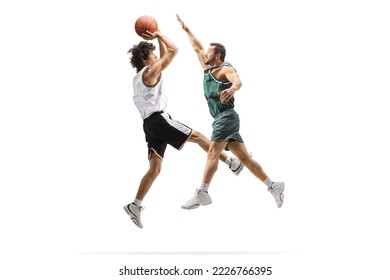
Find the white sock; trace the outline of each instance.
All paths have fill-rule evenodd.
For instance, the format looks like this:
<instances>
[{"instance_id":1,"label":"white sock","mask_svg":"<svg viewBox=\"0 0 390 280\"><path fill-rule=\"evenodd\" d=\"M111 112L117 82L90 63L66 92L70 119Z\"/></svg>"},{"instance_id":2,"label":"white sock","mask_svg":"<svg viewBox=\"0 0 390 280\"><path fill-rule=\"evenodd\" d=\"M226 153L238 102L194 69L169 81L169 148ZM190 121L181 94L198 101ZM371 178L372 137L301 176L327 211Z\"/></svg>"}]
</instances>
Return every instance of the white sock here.
<instances>
[{"instance_id":1,"label":"white sock","mask_svg":"<svg viewBox=\"0 0 390 280\"><path fill-rule=\"evenodd\" d=\"M273 182L274 181L270 180L271 179L267 177L265 181L264 180L264 184L268 187L272 187Z\"/></svg>"},{"instance_id":2,"label":"white sock","mask_svg":"<svg viewBox=\"0 0 390 280\"><path fill-rule=\"evenodd\" d=\"M142 200L136 199L134 200L134 204L138 205L136 206L141 206L142 202Z\"/></svg>"},{"instance_id":3,"label":"white sock","mask_svg":"<svg viewBox=\"0 0 390 280\"><path fill-rule=\"evenodd\" d=\"M202 182L200 189L201 190L206 191L204 192L208 192L209 184L203 183Z\"/></svg>"},{"instance_id":4,"label":"white sock","mask_svg":"<svg viewBox=\"0 0 390 280\"><path fill-rule=\"evenodd\" d=\"M232 161L231 161L230 157L227 157L226 161L225 159L225 164L229 166L230 167Z\"/></svg>"}]
</instances>

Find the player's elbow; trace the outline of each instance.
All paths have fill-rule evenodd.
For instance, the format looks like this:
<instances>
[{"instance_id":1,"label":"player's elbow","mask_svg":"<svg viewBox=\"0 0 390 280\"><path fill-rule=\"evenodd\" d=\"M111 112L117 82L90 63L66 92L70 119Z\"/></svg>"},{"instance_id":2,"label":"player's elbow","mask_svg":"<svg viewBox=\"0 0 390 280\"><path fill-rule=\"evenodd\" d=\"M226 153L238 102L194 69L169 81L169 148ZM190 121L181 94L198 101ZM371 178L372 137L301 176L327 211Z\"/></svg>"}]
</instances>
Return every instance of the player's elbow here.
<instances>
[{"instance_id":1,"label":"player's elbow","mask_svg":"<svg viewBox=\"0 0 390 280\"><path fill-rule=\"evenodd\" d=\"M242 87L242 83L240 79L235 79L232 83L234 88L236 91L240 89Z\"/></svg>"},{"instance_id":2,"label":"player's elbow","mask_svg":"<svg viewBox=\"0 0 390 280\"><path fill-rule=\"evenodd\" d=\"M201 48L200 48L196 46L193 47L193 48L197 55L198 54L201 52Z\"/></svg>"},{"instance_id":3,"label":"player's elbow","mask_svg":"<svg viewBox=\"0 0 390 280\"><path fill-rule=\"evenodd\" d=\"M178 47L174 46L170 47L172 48L168 48L170 49L168 50L172 55L176 55L178 52Z\"/></svg>"}]
</instances>

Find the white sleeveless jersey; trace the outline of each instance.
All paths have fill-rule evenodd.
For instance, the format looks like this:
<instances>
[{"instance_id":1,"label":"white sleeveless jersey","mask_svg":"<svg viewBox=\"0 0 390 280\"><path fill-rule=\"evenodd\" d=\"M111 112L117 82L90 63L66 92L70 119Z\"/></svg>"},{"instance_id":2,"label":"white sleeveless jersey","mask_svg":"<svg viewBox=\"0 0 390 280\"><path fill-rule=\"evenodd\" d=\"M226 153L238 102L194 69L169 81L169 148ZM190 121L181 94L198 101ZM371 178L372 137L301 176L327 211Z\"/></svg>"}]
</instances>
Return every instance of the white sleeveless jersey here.
<instances>
[{"instance_id":1,"label":"white sleeveless jersey","mask_svg":"<svg viewBox=\"0 0 390 280\"><path fill-rule=\"evenodd\" d=\"M167 97L163 91L163 78L161 73L160 81L153 87L147 87L143 84L142 77L144 72L148 66L145 66L141 71L137 73L133 80L133 85L134 93L133 100L135 105L139 111L143 119L145 119L155 112L165 111L167 106Z\"/></svg>"}]
</instances>

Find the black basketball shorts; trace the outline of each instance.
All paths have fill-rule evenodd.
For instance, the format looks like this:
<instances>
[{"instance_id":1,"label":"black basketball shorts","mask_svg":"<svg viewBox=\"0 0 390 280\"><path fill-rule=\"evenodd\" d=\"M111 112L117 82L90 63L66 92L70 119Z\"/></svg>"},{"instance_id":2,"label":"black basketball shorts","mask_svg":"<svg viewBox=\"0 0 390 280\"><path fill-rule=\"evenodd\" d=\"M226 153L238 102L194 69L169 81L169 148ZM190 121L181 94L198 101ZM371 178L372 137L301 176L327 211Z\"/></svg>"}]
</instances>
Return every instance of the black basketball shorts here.
<instances>
[{"instance_id":1,"label":"black basketball shorts","mask_svg":"<svg viewBox=\"0 0 390 280\"><path fill-rule=\"evenodd\" d=\"M193 130L187 126L171 118L170 114L163 112L156 112L144 120L143 127L145 134L146 141L148 146L148 158L150 158L153 152L159 157L163 159L167 143L173 147L178 150L182 148L191 135Z\"/></svg>"}]
</instances>

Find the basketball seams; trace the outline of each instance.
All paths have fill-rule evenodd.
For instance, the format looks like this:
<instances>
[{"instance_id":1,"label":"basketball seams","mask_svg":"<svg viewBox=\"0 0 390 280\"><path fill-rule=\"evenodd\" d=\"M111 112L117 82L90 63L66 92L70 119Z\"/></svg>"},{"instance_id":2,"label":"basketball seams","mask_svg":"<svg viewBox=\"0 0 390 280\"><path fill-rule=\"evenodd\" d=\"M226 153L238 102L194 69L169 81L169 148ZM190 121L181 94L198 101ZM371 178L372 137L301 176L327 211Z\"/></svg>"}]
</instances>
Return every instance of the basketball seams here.
<instances>
[{"instance_id":1,"label":"basketball seams","mask_svg":"<svg viewBox=\"0 0 390 280\"><path fill-rule=\"evenodd\" d=\"M145 28L147 31L148 27L148 20L149 16L144 16L145 20Z\"/></svg>"},{"instance_id":2,"label":"basketball seams","mask_svg":"<svg viewBox=\"0 0 390 280\"><path fill-rule=\"evenodd\" d=\"M151 30L156 29L155 25L156 25L158 24L157 23L155 19L153 19L153 21L148 25L148 29ZM152 24L155 23L156 23L156 24Z\"/></svg>"},{"instance_id":3,"label":"basketball seams","mask_svg":"<svg viewBox=\"0 0 390 280\"><path fill-rule=\"evenodd\" d=\"M142 21L142 17L141 17L139 18L138 18L136 22L135 27L137 34L141 36L144 32L145 34L146 27L146 25L145 27Z\"/></svg>"}]
</instances>

